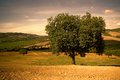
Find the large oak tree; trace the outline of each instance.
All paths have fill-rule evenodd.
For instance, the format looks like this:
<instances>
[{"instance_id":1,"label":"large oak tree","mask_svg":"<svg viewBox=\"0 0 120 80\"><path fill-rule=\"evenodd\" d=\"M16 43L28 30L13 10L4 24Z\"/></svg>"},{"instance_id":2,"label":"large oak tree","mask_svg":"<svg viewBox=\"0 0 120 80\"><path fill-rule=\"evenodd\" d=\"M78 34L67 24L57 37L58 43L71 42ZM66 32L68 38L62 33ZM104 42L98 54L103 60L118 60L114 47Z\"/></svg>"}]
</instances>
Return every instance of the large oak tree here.
<instances>
[{"instance_id":1,"label":"large oak tree","mask_svg":"<svg viewBox=\"0 0 120 80\"><path fill-rule=\"evenodd\" d=\"M105 28L105 23L102 17L96 17L90 15L92 14L88 13L85 13L87 14L82 16L82 17L74 15L70 15L66 13L63 13L59 14L57 16L48 18L48 24L46 26L46 31L49 37L51 48L53 53L65 52L67 54L72 58L72 64L75 64L75 53L78 52L82 58L83 57L84 57L86 52L88 52L92 50L96 51L95 52L100 54L103 53L104 46L104 42L102 38L102 32L104 32Z\"/></svg>"}]
</instances>

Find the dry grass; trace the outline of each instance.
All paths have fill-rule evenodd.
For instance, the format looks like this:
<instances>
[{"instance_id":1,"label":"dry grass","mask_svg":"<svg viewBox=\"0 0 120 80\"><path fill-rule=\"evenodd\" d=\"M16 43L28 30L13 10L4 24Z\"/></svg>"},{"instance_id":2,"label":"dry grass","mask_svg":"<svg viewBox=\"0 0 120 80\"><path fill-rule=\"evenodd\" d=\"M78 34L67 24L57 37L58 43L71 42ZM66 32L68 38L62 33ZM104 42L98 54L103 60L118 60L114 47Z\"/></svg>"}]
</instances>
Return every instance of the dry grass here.
<instances>
[{"instance_id":1,"label":"dry grass","mask_svg":"<svg viewBox=\"0 0 120 80\"><path fill-rule=\"evenodd\" d=\"M24 56L19 54L15 52L8 52L0 53L0 80L120 80L120 67L116 67L112 65L120 65L120 57L113 56L108 58L108 56L102 55L104 56L99 56L95 54L86 54L88 55L84 58L80 58L79 56L76 57L76 61L77 65L69 65L71 64L70 61L71 59L64 55L56 56L51 54L51 52L42 52L32 51L28 54ZM120 41L120 39L108 36L104 36L104 40L113 40ZM96 66L97 65L111 65L109 66ZM80 66L82 65L88 65L86 66ZM117 33L114 33L114 37L116 34ZM94 66L90 66L90 65L94 65ZM48 66L45 66L46 65Z\"/></svg>"},{"instance_id":2,"label":"dry grass","mask_svg":"<svg viewBox=\"0 0 120 80\"><path fill-rule=\"evenodd\" d=\"M120 38L117 38L109 36L103 36L103 39L106 40L111 40L120 41Z\"/></svg>"},{"instance_id":3,"label":"dry grass","mask_svg":"<svg viewBox=\"0 0 120 80\"><path fill-rule=\"evenodd\" d=\"M70 61L71 59L67 56L63 55L63 54L59 56L52 55L51 52L46 52L32 51L28 54L24 56L19 54L15 52L10 52L0 53L0 80L120 80L120 67L108 66L81 66L81 64L90 65L103 65L110 64L108 65L116 64L120 65L120 58L115 56L113 56L109 58L107 56L103 55L104 56L99 56L95 54L86 54L88 55L84 58L80 58L79 56L76 56L76 63L79 65L69 65L71 64ZM30 64L33 63L35 64ZM48 66L45 66L46 65Z\"/></svg>"},{"instance_id":4,"label":"dry grass","mask_svg":"<svg viewBox=\"0 0 120 80\"><path fill-rule=\"evenodd\" d=\"M108 33L112 36L117 37L115 36L120 36L120 33L118 32L111 31Z\"/></svg>"},{"instance_id":5,"label":"dry grass","mask_svg":"<svg viewBox=\"0 0 120 80\"><path fill-rule=\"evenodd\" d=\"M17 68L11 67L7 68L3 68L1 69L0 67L0 80L120 80L120 67L114 67L106 66L108 67L102 66L81 66L69 65L65 65L63 66L36 66L32 67L34 66L29 67L23 66L25 67L15 67Z\"/></svg>"}]
</instances>

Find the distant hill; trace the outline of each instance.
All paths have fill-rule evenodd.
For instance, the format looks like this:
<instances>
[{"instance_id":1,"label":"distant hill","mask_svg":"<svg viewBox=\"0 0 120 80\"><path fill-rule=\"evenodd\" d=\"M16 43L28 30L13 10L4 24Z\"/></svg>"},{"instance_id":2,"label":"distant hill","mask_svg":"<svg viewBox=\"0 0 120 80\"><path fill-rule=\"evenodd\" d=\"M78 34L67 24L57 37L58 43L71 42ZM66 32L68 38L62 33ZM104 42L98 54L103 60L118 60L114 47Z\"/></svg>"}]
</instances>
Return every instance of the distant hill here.
<instances>
[{"instance_id":1,"label":"distant hill","mask_svg":"<svg viewBox=\"0 0 120 80\"><path fill-rule=\"evenodd\" d=\"M48 37L46 36L41 36L33 34L19 33L0 33L0 51L17 51L21 48L25 47L26 46L33 45L39 43L44 42L48 40Z\"/></svg>"},{"instance_id":2,"label":"distant hill","mask_svg":"<svg viewBox=\"0 0 120 80\"><path fill-rule=\"evenodd\" d=\"M120 28L115 28L117 29L107 29L105 33L103 34L106 36L110 36L120 38Z\"/></svg>"},{"instance_id":3,"label":"distant hill","mask_svg":"<svg viewBox=\"0 0 120 80\"><path fill-rule=\"evenodd\" d=\"M21 33L0 33L0 43L5 42L11 42L18 41L31 40L42 38L47 36L41 36L33 34Z\"/></svg>"},{"instance_id":4,"label":"distant hill","mask_svg":"<svg viewBox=\"0 0 120 80\"><path fill-rule=\"evenodd\" d=\"M117 29L107 29L107 31L109 31L120 32L120 28L115 28Z\"/></svg>"}]
</instances>

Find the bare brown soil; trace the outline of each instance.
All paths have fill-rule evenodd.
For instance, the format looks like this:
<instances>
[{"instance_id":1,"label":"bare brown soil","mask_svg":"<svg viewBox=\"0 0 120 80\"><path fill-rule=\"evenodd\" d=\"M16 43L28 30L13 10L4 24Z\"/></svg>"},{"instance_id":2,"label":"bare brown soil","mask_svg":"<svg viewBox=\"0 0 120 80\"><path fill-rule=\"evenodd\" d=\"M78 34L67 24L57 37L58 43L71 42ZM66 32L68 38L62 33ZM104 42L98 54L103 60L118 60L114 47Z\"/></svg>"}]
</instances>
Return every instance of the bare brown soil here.
<instances>
[{"instance_id":1,"label":"bare brown soil","mask_svg":"<svg viewBox=\"0 0 120 80\"><path fill-rule=\"evenodd\" d=\"M115 36L120 36L120 33L118 32L111 31L108 33L112 36L117 37Z\"/></svg>"},{"instance_id":2,"label":"bare brown soil","mask_svg":"<svg viewBox=\"0 0 120 80\"><path fill-rule=\"evenodd\" d=\"M4 68L0 68L0 80L120 80L120 67L106 66L87 66L71 65L65 65L63 66L42 66L20 67Z\"/></svg>"},{"instance_id":3,"label":"bare brown soil","mask_svg":"<svg viewBox=\"0 0 120 80\"><path fill-rule=\"evenodd\" d=\"M120 38L117 38L109 36L103 36L103 39L106 40L111 40L120 41Z\"/></svg>"}]
</instances>

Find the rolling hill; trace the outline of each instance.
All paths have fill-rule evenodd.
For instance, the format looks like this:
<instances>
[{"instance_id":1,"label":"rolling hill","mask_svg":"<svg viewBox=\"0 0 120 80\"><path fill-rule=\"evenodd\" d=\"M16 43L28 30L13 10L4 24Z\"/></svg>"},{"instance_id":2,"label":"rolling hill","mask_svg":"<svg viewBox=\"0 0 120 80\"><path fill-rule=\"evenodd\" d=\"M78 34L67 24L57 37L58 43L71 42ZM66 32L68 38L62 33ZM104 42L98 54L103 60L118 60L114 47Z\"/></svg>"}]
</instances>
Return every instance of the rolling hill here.
<instances>
[{"instance_id":1,"label":"rolling hill","mask_svg":"<svg viewBox=\"0 0 120 80\"><path fill-rule=\"evenodd\" d=\"M40 36L33 34L19 33L0 33L0 43L3 42L10 42L19 41L23 40L21 41L26 40L38 39L44 36Z\"/></svg>"},{"instance_id":2,"label":"rolling hill","mask_svg":"<svg viewBox=\"0 0 120 80\"><path fill-rule=\"evenodd\" d=\"M33 46L33 45L35 46L40 44L41 46L41 43L45 43L48 42L48 36L39 36L34 34L18 33L0 33L0 51L17 51L21 48ZM105 51L104 53L108 55L111 54L109 55L113 54L111 55L116 55L120 56L120 34L119 36L120 32L120 28L116 28L118 29L113 29L109 30L111 29L106 30L106 32L103 36L103 37L105 41L105 48L104 52Z\"/></svg>"},{"instance_id":3,"label":"rolling hill","mask_svg":"<svg viewBox=\"0 0 120 80\"><path fill-rule=\"evenodd\" d=\"M35 44L46 41L47 40L47 36L41 36L33 34L19 33L0 33L0 51L16 51L25 46L27 46Z\"/></svg>"},{"instance_id":4,"label":"rolling hill","mask_svg":"<svg viewBox=\"0 0 120 80\"><path fill-rule=\"evenodd\" d=\"M120 28L117 28L113 29L107 29L107 31L109 31L120 32Z\"/></svg>"},{"instance_id":5,"label":"rolling hill","mask_svg":"<svg viewBox=\"0 0 120 80\"><path fill-rule=\"evenodd\" d=\"M103 34L106 36L110 36L118 38L120 38L120 28L115 28L117 29L107 29L105 33Z\"/></svg>"},{"instance_id":6,"label":"rolling hill","mask_svg":"<svg viewBox=\"0 0 120 80\"><path fill-rule=\"evenodd\" d=\"M120 28L115 28L117 29L107 29L103 36L103 38L105 41L105 50L104 51L106 52L103 52L107 55L111 55L120 56Z\"/></svg>"}]
</instances>

